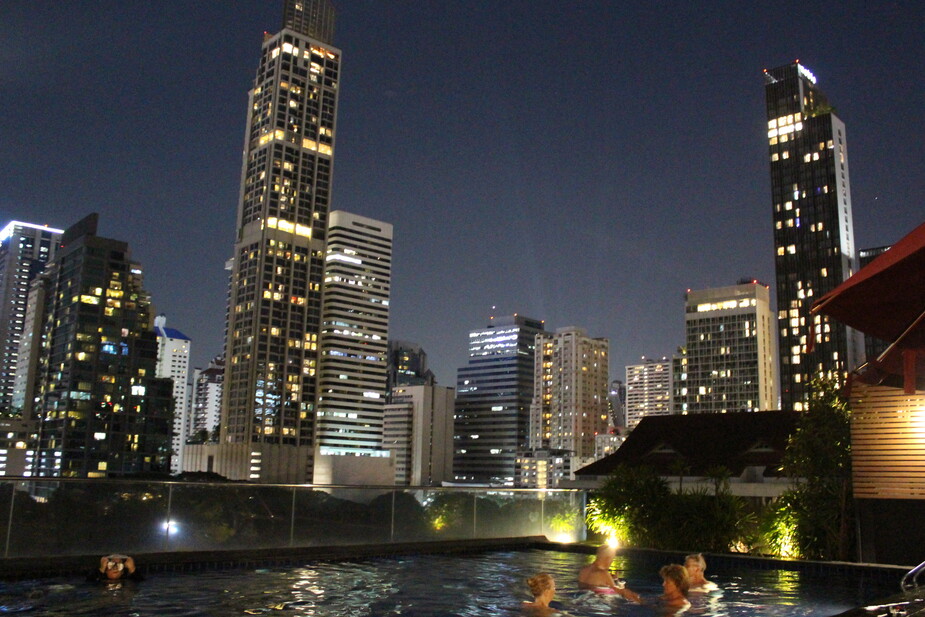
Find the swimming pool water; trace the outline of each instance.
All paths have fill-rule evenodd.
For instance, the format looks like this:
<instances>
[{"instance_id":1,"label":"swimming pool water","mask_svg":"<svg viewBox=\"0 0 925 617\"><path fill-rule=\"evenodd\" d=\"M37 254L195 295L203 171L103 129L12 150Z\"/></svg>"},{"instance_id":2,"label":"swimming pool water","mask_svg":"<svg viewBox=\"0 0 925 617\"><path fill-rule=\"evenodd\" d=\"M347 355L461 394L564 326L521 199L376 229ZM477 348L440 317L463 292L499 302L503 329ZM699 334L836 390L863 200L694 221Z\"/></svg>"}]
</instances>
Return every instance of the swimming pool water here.
<instances>
[{"instance_id":1,"label":"swimming pool water","mask_svg":"<svg viewBox=\"0 0 925 617\"><path fill-rule=\"evenodd\" d=\"M524 579L540 571L554 575L558 589L555 602L566 614L578 617L595 615L660 616L656 600L662 589L657 569L667 561L655 557L619 556L615 562L629 586L649 601L649 605L634 605L615 598L611 605L577 589L576 571L592 559L586 555L551 551L531 550L470 555L423 555L316 564L286 569L209 571L197 573L165 573L150 575L146 581L113 587L70 579L0 583L0 613L70 617L96 615L116 617L220 617L241 615L345 617L405 616L426 617L524 616L519 603L530 598ZM719 584L720 592L693 594L687 615L720 617L787 616L827 617L895 593L899 585L855 575L824 575L784 570L730 570L708 567L707 576Z\"/></svg>"}]
</instances>

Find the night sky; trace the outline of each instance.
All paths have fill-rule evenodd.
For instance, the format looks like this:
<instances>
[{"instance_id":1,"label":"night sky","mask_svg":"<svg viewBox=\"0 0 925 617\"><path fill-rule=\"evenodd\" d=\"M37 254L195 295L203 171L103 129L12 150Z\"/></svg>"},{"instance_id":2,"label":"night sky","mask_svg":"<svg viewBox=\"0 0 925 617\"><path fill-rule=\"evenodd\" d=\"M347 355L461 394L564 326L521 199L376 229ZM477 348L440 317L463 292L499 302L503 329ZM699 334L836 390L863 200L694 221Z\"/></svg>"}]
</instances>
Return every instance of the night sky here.
<instances>
[{"instance_id":1,"label":"night sky","mask_svg":"<svg viewBox=\"0 0 925 617\"><path fill-rule=\"evenodd\" d=\"M813 71L846 127L857 247L891 244L925 220L924 4L913 2L775 2L457 1L339 0L335 45L343 50L332 206L394 224L391 336L423 344L440 384L455 385L456 369L466 361L467 331L487 324L489 316L518 313L545 320L549 329L577 325L611 341L611 375L622 378L625 365L645 356L670 355L683 341L684 290L729 285L746 276L773 284L772 220L762 70L799 59ZM0 170L0 223L13 219L65 228L90 212L100 212L100 235L127 241L142 268L157 311L193 339L193 365L202 366L222 349L227 279L223 264L232 252L247 104L264 31L279 30L282 1L86 1L6 0L0 4Z\"/></svg>"}]
</instances>

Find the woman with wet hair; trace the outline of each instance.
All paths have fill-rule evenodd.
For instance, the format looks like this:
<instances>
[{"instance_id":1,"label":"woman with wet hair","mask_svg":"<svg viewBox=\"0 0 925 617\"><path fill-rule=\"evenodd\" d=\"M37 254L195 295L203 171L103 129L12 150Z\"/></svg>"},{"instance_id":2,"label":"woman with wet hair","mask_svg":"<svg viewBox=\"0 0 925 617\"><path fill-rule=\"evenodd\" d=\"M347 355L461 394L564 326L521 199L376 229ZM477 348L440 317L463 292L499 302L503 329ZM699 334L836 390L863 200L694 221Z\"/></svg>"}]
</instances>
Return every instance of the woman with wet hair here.
<instances>
[{"instance_id":1,"label":"woman with wet hair","mask_svg":"<svg viewBox=\"0 0 925 617\"><path fill-rule=\"evenodd\" d=\"M556 592L555 582L552 576L546 573L540 573L528 579L527 583L534 598L534 602L524 602L523 608L536 615L548 616L558 614L549 604Z\"/></svg>"}]
</instances>

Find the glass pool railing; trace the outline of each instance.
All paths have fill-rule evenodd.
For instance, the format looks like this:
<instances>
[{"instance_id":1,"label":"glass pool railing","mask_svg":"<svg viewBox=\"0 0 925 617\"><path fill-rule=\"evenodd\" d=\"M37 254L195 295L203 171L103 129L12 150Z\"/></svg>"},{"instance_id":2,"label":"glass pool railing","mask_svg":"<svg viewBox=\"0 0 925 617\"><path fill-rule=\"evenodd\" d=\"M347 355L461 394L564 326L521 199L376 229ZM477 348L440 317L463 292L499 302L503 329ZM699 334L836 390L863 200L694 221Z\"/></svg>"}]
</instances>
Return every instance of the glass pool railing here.
<instances>
[{"instance_id":1,"label":"glass pool railing","mask_svg":"<svg viewBox=\"0 0 925 617\"><path fill-rule=\"evenodd\" d=\"M267 485L129 480L100 480L9 478L0 481L0 520L6 524L3 557L20 557L173 551L196 551L418 542L544 535L556 541L582 541L587 533L584 524L585 491L563 490L440 487L365 487L314 485Z\"/></svg>"}]
</instances>

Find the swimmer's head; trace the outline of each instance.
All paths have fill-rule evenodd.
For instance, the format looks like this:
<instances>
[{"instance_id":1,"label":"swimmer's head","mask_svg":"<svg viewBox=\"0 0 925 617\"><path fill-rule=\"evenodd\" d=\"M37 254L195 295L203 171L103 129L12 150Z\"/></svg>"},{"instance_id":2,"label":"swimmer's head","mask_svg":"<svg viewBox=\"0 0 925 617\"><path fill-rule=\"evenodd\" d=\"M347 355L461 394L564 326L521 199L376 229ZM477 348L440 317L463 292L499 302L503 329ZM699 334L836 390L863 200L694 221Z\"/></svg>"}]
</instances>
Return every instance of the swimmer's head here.
<instances>
[{"instance_id":1,"label":"swimmer's head","mask_svg":"<svg viewBox=\"0 0 925 617\"><path fill-rule=\"evenodd\" d=\"M687 570L682 566L677 564L665 565L660 569L659 573L665 583L671 583L682 595L687 596L689 590L690 584L689 576Z\"/></svg>"},{"instance_id":2,"label":"swimmer's head","mask_svg":"<svg viewBox=\"0 0 925 617\"><path fill-rule=\"evenodd\" d=\"M598 547L596 551L596 561L601 562L612 562L616 555L616 549L608 544L605 544Z\"/></svg>"},{"instance_id":3,"label":"swimmer's head","mask_svg":"<svg viewBox=\"0 0 925 617\"><path fill-rule=\"evenodd\" d=\"M106 562L105 574L108 579L113 580L121 578L125 565L121 559L117 558L111 558Z\"/></svg>"},{"instance_id":4,"label":"swimmer's head","mask_svg":"<svg viewBox=\"0 0 925 617\"><path fill-rule=\"evenodd\" d=\"M702 554L698 553L699 554L692 554L687 556L685 560L685 566L691 574L694 570L698 570L701 572L705 572L706 568L706 562Z\"/></svg>"},{"instance_id":5,"label":"swimmer's head","mask_svg":"<svg viewBox=\"0 0 925 617\"><path fill-rule=\"evenodd\" d=\"M538 597L549 590L555 591L555 582L552 576L546 573L542 573L534 576L527 580L528 585L532 594L536 597Z\"/></svg>"}]
</instances>

